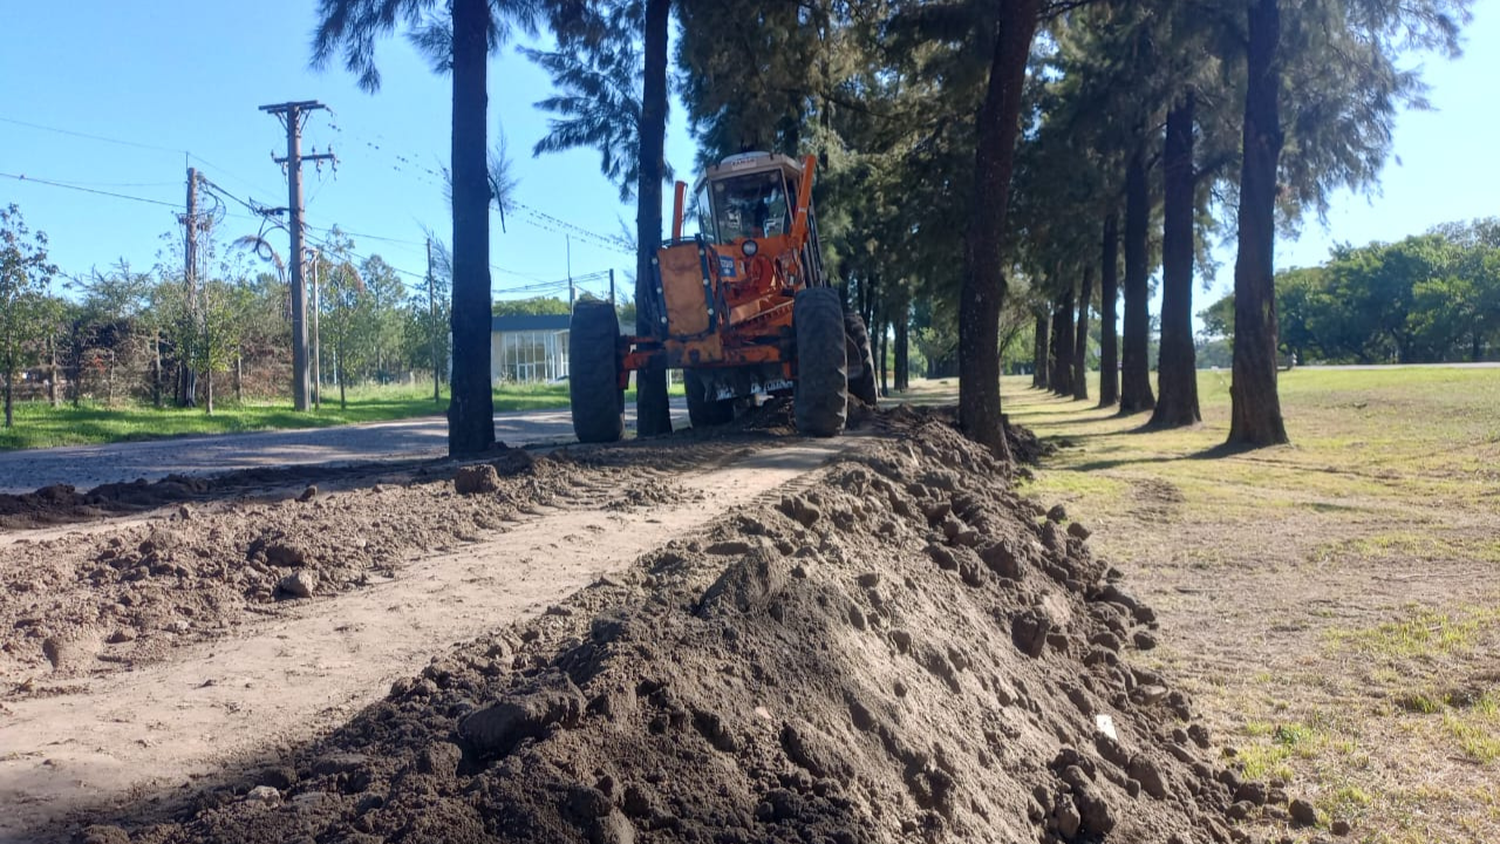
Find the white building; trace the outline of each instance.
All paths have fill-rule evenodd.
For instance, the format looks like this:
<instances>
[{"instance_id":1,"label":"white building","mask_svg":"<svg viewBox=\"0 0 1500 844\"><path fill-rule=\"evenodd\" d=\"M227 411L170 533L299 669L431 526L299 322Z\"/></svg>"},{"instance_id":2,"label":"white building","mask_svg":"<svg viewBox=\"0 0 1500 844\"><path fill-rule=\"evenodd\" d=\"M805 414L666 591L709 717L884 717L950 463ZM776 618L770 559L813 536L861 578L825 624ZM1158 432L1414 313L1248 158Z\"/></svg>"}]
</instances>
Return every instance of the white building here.
<instances>
[{"instance_id":1,"label":"white building","mask_svg":"<svg viewBox=\"0 0 1500 844\"><path fill-rule=\"evenodd\" d=\"M492 317L491 354L491 378L493 384L553 382L566 377L568 373L568 342L570 317L566 315L513 315Z\"/></svg>"}]
</instances>

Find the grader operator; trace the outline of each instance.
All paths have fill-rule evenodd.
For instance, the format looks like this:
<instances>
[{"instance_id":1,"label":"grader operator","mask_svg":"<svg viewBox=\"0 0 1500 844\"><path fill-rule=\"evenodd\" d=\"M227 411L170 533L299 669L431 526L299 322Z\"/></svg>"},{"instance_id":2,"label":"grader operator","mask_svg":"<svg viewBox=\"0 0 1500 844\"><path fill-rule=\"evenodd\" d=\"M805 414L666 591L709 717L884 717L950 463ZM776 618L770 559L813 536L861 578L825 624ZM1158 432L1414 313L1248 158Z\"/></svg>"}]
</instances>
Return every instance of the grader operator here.
<instances>
[{"instance_id":1,"label":"grader operator","mask_svg":"<svg viewBox=\"0 0 1500 844\"><path fill-rule=\"evenodd\" d=\"M800 162L781 155L747 152L710 167L698 186L692 209L685 208L686 184L676 183L671 239L660 248L652 263L652 302L642 303L658 321L647 335L622 335L612 302L581 301L573 308L569 342L570 393L575 433L582 442L613 442L623 436L623 394L630 372L658 367L682 370L692 426L727 424L738 409L752 406L758 396L792 396L797 431L826 438L843 431L850 394L871 405L877 400L868 331L858 315L844 312L841 299L823 273L811 192L816 159L810 156ZM686 221L697 223L698 233L684 238Z\"/></svg>"}]
</instances>

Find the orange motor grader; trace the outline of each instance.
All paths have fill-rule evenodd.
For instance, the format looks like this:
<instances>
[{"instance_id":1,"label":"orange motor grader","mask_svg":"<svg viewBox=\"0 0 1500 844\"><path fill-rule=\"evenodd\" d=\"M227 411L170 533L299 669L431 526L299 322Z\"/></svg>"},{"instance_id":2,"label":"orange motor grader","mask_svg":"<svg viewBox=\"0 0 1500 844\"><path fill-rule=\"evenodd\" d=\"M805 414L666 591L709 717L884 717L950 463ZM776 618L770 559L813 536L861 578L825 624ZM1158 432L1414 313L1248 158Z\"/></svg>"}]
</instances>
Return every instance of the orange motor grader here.
<instances>
[{"instance_id":1,"label":"orange motor grader","mask_svg":"<svg viewBox=\"0 0 1500 844\"><path fill-rule=\"evenodd\" d=\"M623 437L623 394L631 372L661 367L682 370L692 427L728 423L738 409L753 406L758 396L792 396L797 431L809 436L835 436L844 429L849 394L873 405L877 395L868 332L858 314L845 313L840 296L823 274L812 195L815 158L798 161L783 155L747 152L710 167L695 191L693 206L685 210L686 184L676 183L672 237L659 249L651 264L651 302L637 304L658 320L648 335L622 335L612 302L580 301L572 311L569 342L570 395L575 433L582 442L613 442ZM684 237L684 221L696 223L698 233Z\"/></svg>"}]
</instances>

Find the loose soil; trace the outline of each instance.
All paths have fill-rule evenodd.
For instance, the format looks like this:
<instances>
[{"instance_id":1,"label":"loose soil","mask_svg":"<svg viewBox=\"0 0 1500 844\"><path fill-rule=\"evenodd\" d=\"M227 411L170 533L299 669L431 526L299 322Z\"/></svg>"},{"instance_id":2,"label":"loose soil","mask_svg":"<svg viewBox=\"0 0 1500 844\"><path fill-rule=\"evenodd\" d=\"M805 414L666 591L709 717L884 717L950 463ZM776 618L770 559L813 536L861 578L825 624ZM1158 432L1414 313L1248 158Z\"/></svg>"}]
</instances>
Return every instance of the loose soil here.
<instances>
[{"instance_id":1,"label":"loose soil","mask_svg":"<svg viewBox=\"0 0 1500 844\"><path fill-rule=\"evenodd\" d=\"M774 419L704 436L423 468L402 481L343 478L338 486L199 503L134 522L10 543L0 554L7 585L0 676L14 686L0 704L0 795L17 809L0 821L0 835L92 841L853 841L1226 842L1247 837L1228 818L1290 800L1277 783L1242 783L1171 677L1144 666L1159 638L1156 616L1090 548L1088 527L1015 495L1014 472L959 436L945 412L901 409L877 414L862 432L827 442L788 438Z\"/></svg>"}]
</instances>

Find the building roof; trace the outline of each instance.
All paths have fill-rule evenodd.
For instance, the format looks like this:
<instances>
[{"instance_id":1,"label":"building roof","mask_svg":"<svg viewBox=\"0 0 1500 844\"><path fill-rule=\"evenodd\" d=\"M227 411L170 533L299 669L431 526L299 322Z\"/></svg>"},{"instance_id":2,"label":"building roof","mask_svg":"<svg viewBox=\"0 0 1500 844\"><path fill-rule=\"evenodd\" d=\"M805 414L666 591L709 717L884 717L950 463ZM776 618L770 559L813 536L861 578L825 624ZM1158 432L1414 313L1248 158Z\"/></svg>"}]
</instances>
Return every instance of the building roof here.
<instances>
[{"instance_id":1,"label":"building roof","mask_svg":"<svg viewBox=\"0 0 1500 844\"><path fill-rule=\"evenodd\" d=\"M492 317L492 333L531 331L563 331L569 328L570 316L566 314L559 315L512 315Z\"/></svg>"}]
</instances>

